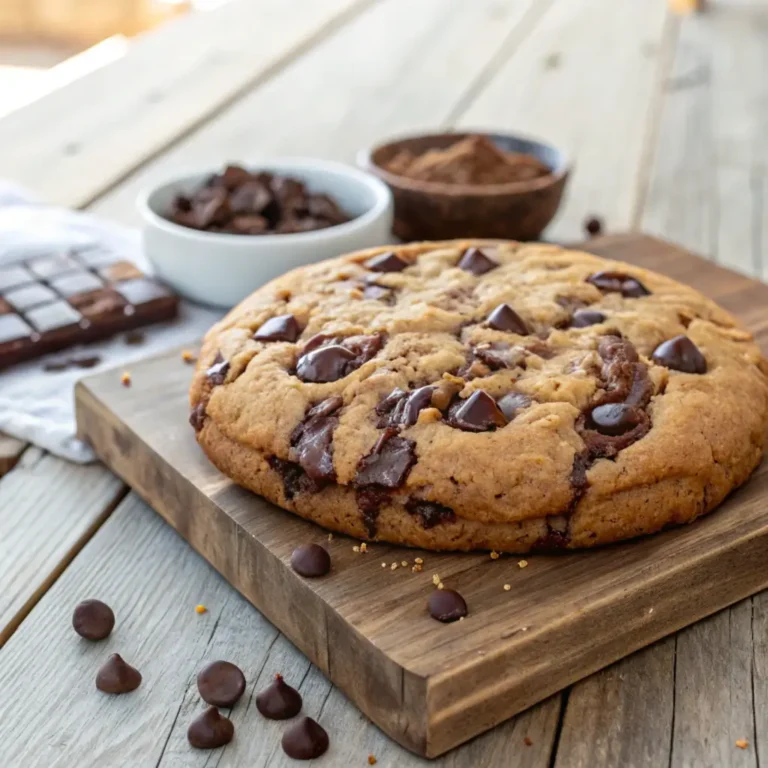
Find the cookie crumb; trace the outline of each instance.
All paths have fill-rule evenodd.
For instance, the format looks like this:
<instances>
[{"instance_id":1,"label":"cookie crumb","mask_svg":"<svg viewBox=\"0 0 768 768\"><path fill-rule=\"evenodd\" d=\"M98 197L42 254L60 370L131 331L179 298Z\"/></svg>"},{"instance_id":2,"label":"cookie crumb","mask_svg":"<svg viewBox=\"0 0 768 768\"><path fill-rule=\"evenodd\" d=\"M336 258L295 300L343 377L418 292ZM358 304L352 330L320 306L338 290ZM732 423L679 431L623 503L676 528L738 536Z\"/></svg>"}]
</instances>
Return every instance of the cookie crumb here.
<instances>
[{"instance_id":1,"label":"cookie crumb","mask_svg":"<svg viewBox=\"0 0 768 768\"><path fill-rule=\"evenodd\" d=\"M189 364L196 361L196 357L192 351L184 349L181 353L181 357L182 361Z\"/></svg>"},{"instance_id":2,"label":"cookie crumb","mask_svg":"<svg viewBox=\"0 0 768 768\"><path fill-rule=\"evenodd\" d=\"M463 621L465 618L466 617L463 616L459 617L459 621Z\"/></svg>"},{"instance_id":3,"label":"cookie crumb","mask_svg":"<svg viewBox=\"0 0 768 768\"><path fill-rule=\"evenodd\" d=\"M500 555L499 553L494 550L490 552L490 559L495 560L499 559Z\"/></svg>"},{"instance_id":4,"label":"cookie crumb","mask_svg":"<svg viewBox=\"0 0 768 768\"><path fill-rule=\"evenodd\" d=\"M422 565L424 561L423 560L422 558L418 557L416 558L415 558L414 562L419 565Z\"/></svg>"},{"instance_id":5,"label":"cookie crumb","mask_svg":"<svg viewBox=\"0 0 768 768\"><path fill-rule=\"evenodd\" d=\"M526 746L532 746L533 742L530 737L526 736L523 741Z\"/></svg>"},{"instance_id":6,"label":"cookie crumb","mask_svg":"<svg viewBox=\"0 0 768 768\"><path fill-rule=\"evenodd\" d=\"M504 584L503 587L504 591L510 591L511 589L511 585L509 584Z\"/></svg>"},{"instance_id":7,"label":"cookie crumb","mask_svg":"<svg viewBox=\"0 0 768 768\"><path fill-rule=\"evenodd\" d=\"M740 739L735 742L735 746L739 748L740 749L744 750L748 748L749 744L748 740L744 739Z\"/></svg>"},{"instance_id":8,"label":"cookie crumb","mask_svg":"<svg viewBox=\"0 0 768 768\"><path fill-rule=\"evenodd\" d=\"M399 563L393 562L390 567L392 571L396 570L398 568L398 564Z\"/></svg>"},{"instance_id":9,"label":"cookie crumb","mask_svg":"<svg viewBox=\"0 0 768 768\"><path fill-rule=\"evenodd\" d=\"M120 379L121 383L124 387L131 387L131 376L129 372L125 370L122 374Z\"/></svg>"},{"instance_id":10,"label":"cookie crumb","mask_svg":"<svg viewBox=\"0 0 768 768\"><path fill-rule=\"evenodd\" d=\"M331 533L329 533L327 538L329 542L333 540L333 534Z\"/></svg>"},{"instance_id":11,"label":"cookie crumb","mask_svg":"<svg viewBox=\"0 0 768 768\"><path fill-rule=\"evenodd\" d=\"M408 561L404 560L401 562L401 566L403 567L407 567L408 565Z\"/></svg>"},{"instance_id":12,"label":"cookie crumb","mask_svg":"<svg viewBox=\"0 0 768 768\"><path fill-rule=\"evenodd\" d=\"M207 612L207 609L205 605L199 604L198 604L195 608L196 613L201 615Z\"/></svg>"},{"instance_id":13,"label":"cookie crumb","mask_svg":"<svg viewBox=\"0 0 768 768\"><path fill-rule=\"evenodd\" d=\"M520 560L519 562L518 560L518 565L520 568L524 568L527 567L528 563L528 561L526 560Z\"/></svg>"},{"instance_id":14,"label":"cookie crumb","mask_svg":"<svg viewBox=\"0 0 768 768\"><path fill-rule=\"evenodd\" d=\"M437 589L442 590L444 589L444 584L441 582L440 581L437 585Z\"/></svg>"},{"instance_id":15,"label":"cookie crumb","mask_svg":"<svg viewBox=\"0 0 768 768\"><path fill-rule=\"evenodd\" d=\"M387 566L386 562L382 562L381 565L382 568L386 568Z\"/></svg>"},{"instance_id":16,"label":"cookie crumb","mask_svg":"<svg viewBox=\"0 0 768 768\"><path fill-rule=\"evenodd\" d=\"M440 579L438 574L433 574L432 579L432 583L436 586L440 583Z\"/></svg>"},{"instance_id":17,"label":"cookie crumb","mask_svg":"<svg viewBox=\"0 0 768 768\"><path fill-rule=\"evenodd\" d=\"M412 572L417 573L422 572L423 568L423 566L417 563L412 566Z\"/></svg>"},{"instance_id":18,"label":"cookie crumb","mask_svg":"<svg viewBox=\"0 0 768 768\"><path fill-rule=\"evenodd\" d=\"M374 765L378 762L376 758L373 754L369 754L368 757L368 764L370 765Z\"/></svg>"},{"instance_id":19,"label":"cookie crumb","mask_svg":"<svg viewBox=\"0 0 768 768\"><path fill-rule=\"evenodd\" d=\"M360 552L363 553L367 553L367 545L364 541L360 546Z\"/></svg>"}]
</instances>

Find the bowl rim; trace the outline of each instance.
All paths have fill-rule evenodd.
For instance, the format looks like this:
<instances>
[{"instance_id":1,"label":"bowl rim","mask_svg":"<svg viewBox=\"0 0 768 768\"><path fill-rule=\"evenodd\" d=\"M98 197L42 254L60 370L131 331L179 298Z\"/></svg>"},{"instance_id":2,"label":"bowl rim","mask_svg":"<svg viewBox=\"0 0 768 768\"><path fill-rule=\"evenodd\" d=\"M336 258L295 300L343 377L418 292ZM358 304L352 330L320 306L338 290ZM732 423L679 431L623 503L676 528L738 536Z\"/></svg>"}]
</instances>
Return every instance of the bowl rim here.
<instances>
[{"instance_id":1,"label":"bowl rim","mask_svg":"<svg viewBox=\"0 0 768 768\"><path fill-rule=\"evenodd\" d=\"M460 131L448 131L401 135L359 150L357 154L358 166L369 173L373 174L395 188L421 192L432 195L450 197L482 197L521 194L542 190L560 183L571 174L573 166L572 162L566 153L553 144L522 133L507 132L491 129L464 129ZM481 135L490 137L501 136L521 140L555 152L560 158L559 168L551 171L548 175L531 180L509 182L498 184L453 184L413 179L390 172L376 163L373 159L374 154L381 150L407 141L455 136L457 141L475 135Z\"/></svg>"},{"instance_id":2,"label":"bowl rim","mask_svg":"<svg viewBox=\"0 0 768 768\"><path fill-rule=\"evenodd\" d=\"M136 206L144 221L174 236L189 239L231 245L286 245L313 242L325 242L361 231L381 218L393 204L392 192L386 184L374 174L340 162L297 156L290 157L256 158L243 160L241 166L247 168L289 174L294 170L314 170L325 173L342 175L366 187L374 193L375 203L364 213L346 222L322 229L296 233L249 235L230 233L209 232L177 224L158 213L149 202L153 195L170 186L220 172L223 165L188 168L182 172L166 176L160 181L142 188L137 195Z\"/></svg>"}]
</instances>

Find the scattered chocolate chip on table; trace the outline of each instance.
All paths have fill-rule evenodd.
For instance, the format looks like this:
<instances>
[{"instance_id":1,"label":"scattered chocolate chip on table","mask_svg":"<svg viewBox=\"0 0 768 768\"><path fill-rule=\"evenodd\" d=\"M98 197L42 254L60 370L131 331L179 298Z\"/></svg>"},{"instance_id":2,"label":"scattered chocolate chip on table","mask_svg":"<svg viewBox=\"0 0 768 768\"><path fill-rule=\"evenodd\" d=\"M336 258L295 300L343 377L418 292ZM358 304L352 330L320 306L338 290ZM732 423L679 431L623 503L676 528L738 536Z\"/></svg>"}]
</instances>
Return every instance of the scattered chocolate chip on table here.
<instances>
[{"instance_id":1,"label":"scattered chocolate chip on table","mask_svg":"<svg viewBox=\"0 0 768 768\"><path fill-rule=\"evenodd\" d=\"M109 636L114 628L115 618L113 611L109 606L98 600L91 599L80 602L76 607L73 614L72 623L75 630L81 637L91 640L102 640Z\"/></svg>"},{"instance_id":2,"label":"scattered chocolate chip on table","mask_svg":"<svg viewBox=\"0 0 768 768\"><path fill-rule=\"evenodd\" d=\"M197 677L197 685L201 698L209 704L219 707L230 708L241 698L245 690L246 684L245 676L237 666L227 661L214 661L205 666L199 673Z\"/></svg>"},{"instance_id":3,"label":"scattered chocolate chip on table","mask_svg":"<svg viewBox=\"0 0 768 768\"><path fill-rule=\"evenodd\" d=\"M302 707L302 698L299 692L285 682L282 675L277 674L271 684L256 696L256 705L259 712L268 719L281 720L292 718L300 712Z\"/></svg>"}]
</instances>

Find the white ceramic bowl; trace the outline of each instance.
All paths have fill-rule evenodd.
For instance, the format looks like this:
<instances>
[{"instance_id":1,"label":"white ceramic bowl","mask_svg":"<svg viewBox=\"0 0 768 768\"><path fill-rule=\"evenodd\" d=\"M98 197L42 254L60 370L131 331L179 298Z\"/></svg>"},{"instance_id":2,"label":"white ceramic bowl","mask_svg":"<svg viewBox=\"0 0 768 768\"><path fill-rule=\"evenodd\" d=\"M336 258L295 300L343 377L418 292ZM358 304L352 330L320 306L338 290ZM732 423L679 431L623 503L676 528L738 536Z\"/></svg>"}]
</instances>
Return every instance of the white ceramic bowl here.
<instances>
[{"instance_id":1,"label":"white ceramic bowl","mask_svg":"<svg viewBox=\"0 0 768 768\"><path fill-rule=\"evenodd\" d=\"M213 173L220 172L221 166L174 179L142 192L136 201L144 222L144 248L157 276L183 295L193 300L221 307L231 307L269 280L297 267L360 249L385 244L392 240L393 205L391 192L385 184L373 176L343 164L312 159L288 158L245 163L249 169L262 170L298 179L306 183L311 192L329 194L352 218L349 222L322 230L294 234L240 235L204 232L178 225L165 218L177 193L188 194L202 185Z\"/></svg>"}]
</instances>

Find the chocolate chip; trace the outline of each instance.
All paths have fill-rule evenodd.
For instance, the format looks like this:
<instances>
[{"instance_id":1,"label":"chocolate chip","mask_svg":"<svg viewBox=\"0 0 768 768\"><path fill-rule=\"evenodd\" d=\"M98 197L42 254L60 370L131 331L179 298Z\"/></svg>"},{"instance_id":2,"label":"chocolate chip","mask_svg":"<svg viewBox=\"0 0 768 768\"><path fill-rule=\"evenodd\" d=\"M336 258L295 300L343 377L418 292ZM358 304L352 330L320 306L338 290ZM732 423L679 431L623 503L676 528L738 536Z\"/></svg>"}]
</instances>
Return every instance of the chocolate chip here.
<instances>
[{"instance_id":1,"label":"chocolate chip","mask_svg":"<svg viewBox=\"0 0 768 768\"><path fill-rule=\"evenodd\" d=\"M448 589L435 589L431 594L428 600L428 609L431 616L438 621L446 623L454 622L468 614L468 610L465 600L458 592Z\"/></svg>"},{"instance_id":2,"label":"chocolate chip","mask_svg":"<svg viewBox=\"0 0 768 768\"><path fill-rule=\"evenodd\" d=\"M264 690L256 696L256 705L259 712L268 719L279 720L290 719L299 713L302 707L302 698L298 691L286 683L281 675L277 674L273 682Z\"/></svg>"},{"instance_id":3,"label":"chocolate chip","mask_svg":"<svg viewBox=\"0 0 768 768\"><path fill-rule=\"evenodd\" d=\"M642 297L650 294L650 291L637 279L625 273L613 271L600 271L588 277L586 281L597 287L600 290L604 292L614 292L621 293L624 297L637 298Z\"/></svg>"},{"instance_id":4,"label":"chocolate chip","mask_svg":"<svg viewBox=\"0 0 768 768\"><path fill-rule=\"evenodd\" d=\"M325 730L316 722L309 717L305 717L284 733L282 740L282 747L285 753L293 759L308 760L318 757L325 753L329 745L329 739Z\"/></svg>"},{"instance_id":5,"label":"chocolate chip","mask_svg":"<svg viewBox=\"0 0 768 768\"><path fill-rule=\"evenodd\" d=\"M457 400L449 409L447 422L454 427L466 431L479 432L492 430L498 427L502 427L507 424L507 420L493 398L483 390L476 390L467 400Z\"/></svg>"},{"instance_id":6,"label":"chocolate chip","mask_svg":"<svg viewBox=\"0 0 768 768\"><path fill-rule=\"evenodd\" d=\"M204 425L206 414L206 406L205 402L200 402L191 410L189 420L190 423L197 432L201 431Z\"/></svg>"},{"instance_id":7,"label":"chocolate chip","mask_svg":"<svg viewBox=\"0 0 768 768\"><path fill-rule=\"evenodd\" d=\"M459 261L457 265L460 269L467 271L477 276L484 274L499 266L497 262L490 258L481 250L475 247L466 250Z\"/></svg>"},{"instance_id":8,"label":"chocolate chip","mask_svg":"<svg viewBox=\"0 0 768 768\"><path fill-rule=\"evenodd\" d=\"M594 429L604 435L617 436L624 434L637 426L640 422L638 415L639 409L634 406L623 403L617 403L598 406L591 411L587 420L587 428Z\"/></svg>"},{"instance_id":9,"label":"chocolate chip","mask_svg":"<svg viewBox=\"0 0 768 768\"><path fill-rule=\"evenodd\" d=\"M234 725L229 719L221 715L215 706L211 706L204 712L191 722L187 732L187 737L191 746L197 749L214 749L228 744L234 736Z\"/></svg>"},{"instance_id":10,"label":"chocolate chip","mask_svg":"<svg viewBox=\"0 0 768 768\"><path fill-rule=\"evenodd\" d=\"M307 578L313 578L325 576L331 571L331 561L330 556L325 548L317 544L312 543L299 546L293 550L291 558L291 565L294 571Z\"/></svg>"},{"instance_id":11,"label":"chocolate chip","mask_svg":"<svg viewBox=\"0 0 768 768\"><path fill-rule=\"evenodd\" d=\"M89 369L94 367L101 362L101 357L97 355L92 356L74 357L69 359L70 364L80 368Z\"/></svg>"},{"instance_id":12,"label":"chocolate chip","mask_svg":"<svg viewBox=\"0 0 768 768\"><path fill-rule=\"evenodd\" d=\"M372 271L385 273L386 272L399 272L411 265L393 252L388 252L373 257L367 260L363 265L368 269Z\"/></svg>"},{"instance_id":13,"label":"chocolate chip","mask_svg":"<svg viewBox=\"0 0 768 768\"><path fill-rule=\"evenodd\" d=\"M230 367L230 363L224 359L220 352L218 352L211 366L207 369L206 374L208 380L212 386L217 386L223 384L225 380Z\"/></svg>"},{"instance_id":14,"label":"chocolate chip","mask_svg":"<svg viewBox=\"0 0 768 768\"><path fill-rule=\"evenodd\" d=\"M686 335L679 335L660 344L653 352L652 358L655 363L677 371L693 374L703 374L707 372L707 361L697 346Z\"/></svg>"},{"instance_id":15,"label":"chocolate chip","mask_svg":"<svg viewBox=\"0 0 768 768\"><path fill-rule=\"evenodd\" d=\"M363 290L363 295L365 299L376 300L383 301L390 304L394 304L394 291L387 287L379 285L375 283L367 282Z\"/></svg>"},{"instance_id":16,"label":"chocolate chip","mask_svg":"<svg viewBox=\"0 0 768 768\"><path fill-rule=\"evenodd\" d=\"M510 421L518 415L520 411L530 406L533 400L528 396L522 393L513 392L505 395L497 401L497 406L507 420Z\"/></svg>"},{"instance_id":17,"label":"chocolate chip","mask_svg":"<svg viewBox=\"0 0 768 768\"><path fill-rule=\"evenodd\" d=\"M565 549L570 542L570 524L568 518L564 516L551 516L546 519L547 529L546 534L538 539L533 545L533 549L537 551L555 551Z\"/></svg>"},{"instance_id":18,"label":"chocolate chip","mask_svg":"<svg viewBox=\"0 0 768 768\"><path fill-rule=\"evenodd\" d=\"M591 237L597 237L603 231L603 222L598 216L587 217L584 223L585 232Z\"/></svg>"},{"instance_id":19,"label":"chocolate chip","mask_svg":"<svg viewBox=\"0 0 768 768\"><path fill-rule=\"evenodd\" d=\"M530 332L524 320L507 304L501 304L494 309L488 317L487 322L490 328L502 331L507 331L522 335L528 335Z\"/></svg>"},{"instance_id":20,"label":"chocolate chip","mask_svg":"<svg viewBox=\"0 0 768 768\"><path fill-rule=\"evenodd\" d=\"M282 477L284 492L287 500L291 500L299 493L305 490L310 490L313 485L302 468L299 464L281 459L275 456L270 456L267 460L270 467L277 472Z\"/></svg>"},{"instance_id":21,"label":"chocolate chip","mask_svg":"<svg viewBox=\"0 0 768 768\"><path fill-rule=\"evenodd\" d=\"M301 334L301 330L295 317L291 314L277 316L269 319L262 324L253 335L253 339L259 341L278 341L295 342Z\"/></svg>"},{"instance_id":22,"label":"chocolate chip","mask_svg":"<svg viewBox=\"0 0 768 768\"><path fill-rule=\"evenodd\" d=\"M99 670L96 679L96 687L103 692L113 694L121 694L133 691L141 685L142 677L139 671L125 662L119 654L112 654Z\"/></svg>"},{"instance_id":23,"label":"chocolate chip","mask_svg":"<svg viewBox=\"0 0 768 768\"><path fill-rule=\"evenodd\" d=\"M432 502L416 499L409 499L405 506L409 513L416 516L420 519L423 528L428 529L432 528L439 524L445 523L456 522L456 517L455 513L451 508Z\"/></svg>"},{"instance_id":24,"label":"chocolate chip","mask_svg":"<svg viewBox=\"0 0 768 768\"><path fill-rule=\"evenodd\" d=\"M360 460L355 480L355 486L376 485L391 489L395 489L402 486L412 466L416 463L415 448L415 443L411 440L398 436L395 428L387 428L374 446L371 452Z\"/></svg>"},{"instance_id":25,"label":"chocolate chip","mask_svg":"<svg viewBox=\"0 0 768 768\"><path fill-rule=\"evenodd\" d=\"M74 611L72 620L73 628L81 637L91 640L102 640L110 634L115 624L115 617L111 607L98 600L91 599L83 601L77 605Z\"/></svg>"},{"instance_id":26,"label":"chocolate chip","mask_svg":"<svg viewBox=\"0 0 768 768\"><path fill-rule=\"evenodd\" d=\"M325 400L308 411L303 422L295 429L291 437L291 442L298 462L310 478L317 484L335 483L336 475L333 464L333 447L332 442L334 430L338 424L338 418L335 414L342 405L343 401L339 395Z\"/></svg>"},{"instance_id":27,"label":"chocolate chip","mask_svg":"<svg viewBox=\"0 0 768 768\"><path fill-rule=\"evenodd\" d=\"M200 671L197 677L198 690L202 699L211 705L228 708L232 707L241 697L245 691L246 681L243 672L235 665L226 661L213 661Z\"/></svg>"},{"instance_id":28,"label":"chocolate chip","mask_svg":"<svg viewBox=\"0 0 768 768\"><path fill-rule=\"evenodd\" d=\"M492 370L497 370L518 367L525 368L526 364L525 360L526 354L526 350L519 346L511 346L506 343L494 342L487 346L485 345L475 347L473 351L473 356L485 364Z\"/></svg>"},{"instance_id":29,"label":"chocolate chip","mask_svg":"<svg viewBox=\"0 0 768 768\"><path fill-rule=\"evenodd\" d=\"M355 358L355 354L341 345L334 344L321 348L302 356L297 366L297 376L305 382L323 383L335 381L346 376L350 364Z\"/></svg>"},{"instance_id":30,"label":"chocolate chip","mask_svg":"<svg viewBox=\"0 0 768 768\"><path fill-rule=\"evenodd\" d=\"M376 408L376 413L383 417L377 425L381 428L388 426L412 426L417 422L420 411L430 406L434 389L430 386L423 386L409 393L399 389L393 390Z\"/></svg>"},{"instance_id":31,"label":"chocolate chip","mask_svg":"<svg viewBox=\"0 0 768 768\"><path fill-rule=\"evenodd\" d=\"M596 310L580 309L575 311L570 322L570 327L579 328L583 328L602 323L606 318L604 314Z\"/></svg>"}]
</instances>

